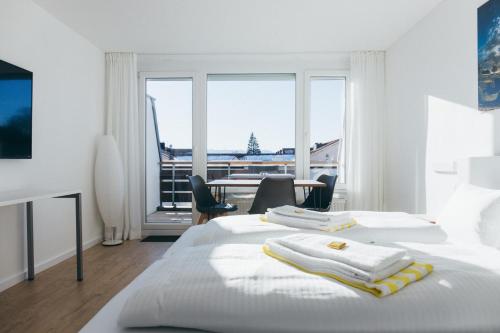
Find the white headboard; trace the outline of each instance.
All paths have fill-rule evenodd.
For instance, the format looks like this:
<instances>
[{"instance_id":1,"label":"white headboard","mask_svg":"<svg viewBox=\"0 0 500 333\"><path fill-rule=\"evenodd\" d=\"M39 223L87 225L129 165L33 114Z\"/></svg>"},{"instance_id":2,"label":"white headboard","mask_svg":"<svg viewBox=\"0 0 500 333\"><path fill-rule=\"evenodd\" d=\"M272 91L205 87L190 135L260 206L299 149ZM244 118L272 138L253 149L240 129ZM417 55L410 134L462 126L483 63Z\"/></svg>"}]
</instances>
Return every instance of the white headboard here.
<instances>
[{"instance_id":1,"label":"white headboard","mask_svg":"<svg viewBox=\"0 0 500 333\"><path fill-rule=\"evenodd\" d=\"M482 187L494 189L500 189L500 156L491 156L487 157L473 157L461 160L458 161L457 166L458 175L460 182L463 182Z\"/></svg>"}]
</instances>

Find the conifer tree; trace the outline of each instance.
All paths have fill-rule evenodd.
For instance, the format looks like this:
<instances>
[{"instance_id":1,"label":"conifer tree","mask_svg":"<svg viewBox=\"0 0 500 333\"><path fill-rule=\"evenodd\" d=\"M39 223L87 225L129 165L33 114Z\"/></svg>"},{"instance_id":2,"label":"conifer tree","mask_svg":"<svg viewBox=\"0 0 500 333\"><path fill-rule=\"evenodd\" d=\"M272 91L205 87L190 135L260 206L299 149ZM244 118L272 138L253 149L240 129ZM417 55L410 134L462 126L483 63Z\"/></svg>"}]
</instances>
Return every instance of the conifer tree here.
<instances>
[{"instance_id":1,"label":"conifer tree","mask_svg":"<svg viewBox=\"0 0 500 333\"><path fill-rule=\"evenodd\" d=\"M258 141L253 132L252 132L249 139L247 147L247 154L250 155L257 155L261 154L261 152Z\"/></svg>"}]
</instances>

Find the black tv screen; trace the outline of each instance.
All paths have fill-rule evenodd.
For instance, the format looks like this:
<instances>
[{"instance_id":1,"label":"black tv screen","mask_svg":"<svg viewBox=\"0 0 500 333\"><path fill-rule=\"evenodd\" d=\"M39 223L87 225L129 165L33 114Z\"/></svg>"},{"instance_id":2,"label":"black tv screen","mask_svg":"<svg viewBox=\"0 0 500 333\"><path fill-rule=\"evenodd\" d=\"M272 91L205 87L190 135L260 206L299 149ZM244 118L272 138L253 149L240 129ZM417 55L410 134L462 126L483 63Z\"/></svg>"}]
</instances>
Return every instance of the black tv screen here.
<instances>
[{"instance_id":1,"label":"black tv screen","mask_svg":"<svg viewBox=\"0 0 500 333\"><path fill-rule=\"evenodd\" d=\"M29 71L0 60L0 159L31 159L32 155L32 88L33 74Z\"/></svg>"}]
</instances>

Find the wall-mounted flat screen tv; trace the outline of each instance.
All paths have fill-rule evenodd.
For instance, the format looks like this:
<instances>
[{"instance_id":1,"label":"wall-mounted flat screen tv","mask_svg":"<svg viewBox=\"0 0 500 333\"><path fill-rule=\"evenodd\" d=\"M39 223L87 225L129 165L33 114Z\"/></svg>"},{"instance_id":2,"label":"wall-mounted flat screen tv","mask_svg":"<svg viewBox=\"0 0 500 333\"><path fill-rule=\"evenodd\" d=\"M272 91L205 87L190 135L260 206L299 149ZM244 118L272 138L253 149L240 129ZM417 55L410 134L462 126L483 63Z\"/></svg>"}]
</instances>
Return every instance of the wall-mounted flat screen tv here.
<instances>
[{"instance_id":1,"label":"wall-mounted flat screen tv","mask_svg":"<svg viewBox=\"0 0 500 333\"><path fill-rule=\"evenodd\" d=\"M33 76L32 72L26 70L6 62L0 60L0 159L32 159L32 86Z\"/></svg>"}]
</instances>

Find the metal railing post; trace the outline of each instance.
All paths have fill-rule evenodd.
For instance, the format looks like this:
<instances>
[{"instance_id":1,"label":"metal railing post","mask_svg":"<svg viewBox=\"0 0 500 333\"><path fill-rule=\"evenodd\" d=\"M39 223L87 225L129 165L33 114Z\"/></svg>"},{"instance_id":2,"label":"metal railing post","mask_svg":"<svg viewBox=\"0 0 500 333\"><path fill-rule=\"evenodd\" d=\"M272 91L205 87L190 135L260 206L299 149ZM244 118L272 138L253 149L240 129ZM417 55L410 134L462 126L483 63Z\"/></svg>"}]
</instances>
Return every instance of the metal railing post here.
<instances>
[{"instance_id":1,"label":"metal railing post","mask_svg":"<svg viewBox=\"0 0 500 333\"><path fill-rule=\"evenodd\" d=\"M176 208L175 197L175 163L176 162L172 163L172 205L174 209Z\"/></svg>"},{"instance_id":2,"label":"metal railing post","mask_svg":"<svg viewBox=\"0 0 500 333\"><path fill-rule=\"evenodd\" d=\"M160 182L159 191L160 205L157 209L158 211L160 207L163 208L162 193L163 195L162 188L162 179L163 165L161 160L160 159L159 165L160 165L159 182Z\"/></svg>"}]
</instances>

